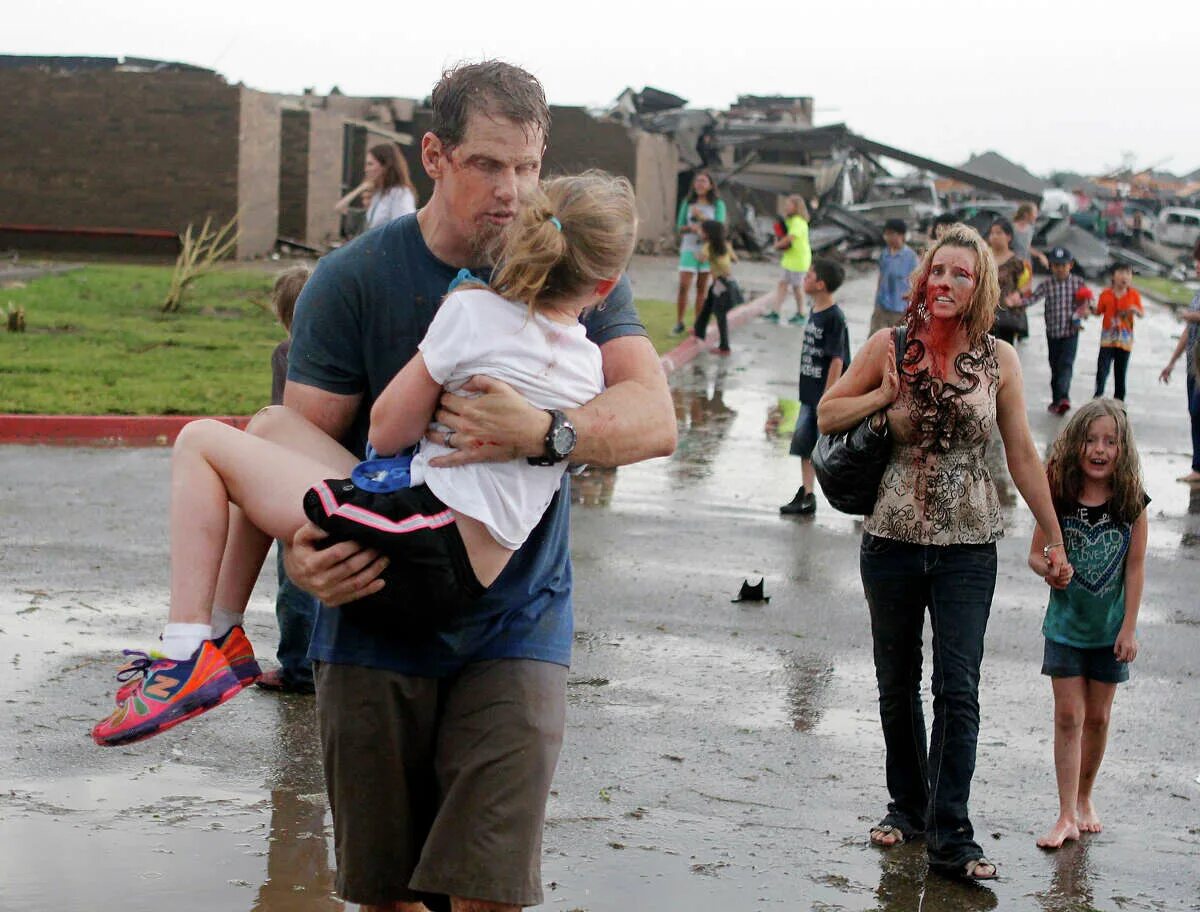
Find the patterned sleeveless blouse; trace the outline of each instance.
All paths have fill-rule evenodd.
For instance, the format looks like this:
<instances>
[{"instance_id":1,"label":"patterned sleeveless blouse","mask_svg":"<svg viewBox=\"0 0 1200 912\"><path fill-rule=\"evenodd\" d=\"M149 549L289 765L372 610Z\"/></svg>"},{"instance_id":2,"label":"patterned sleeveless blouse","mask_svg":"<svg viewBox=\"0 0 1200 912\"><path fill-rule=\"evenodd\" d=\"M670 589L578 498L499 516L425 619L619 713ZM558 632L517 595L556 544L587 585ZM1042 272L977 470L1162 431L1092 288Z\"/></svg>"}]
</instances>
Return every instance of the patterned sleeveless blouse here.
<instances>
[{"instance_id":1,"label":"patterned sleeveless blouse","mask_svg":"<svg viewBox=\"0 0 1200 912\"><path fill-rule=\"evenodd\" d=\"M873 513L864 520L864 531L876 536L923 545L982 544L996 541L1003 533L998 497L985 461L985 450L995 423L999 370L994 337L986 334L975 349L957 355L949 378L937 377L924 365L926 346L920 338L910 338L901 364L901 392L886 414L894 448L882 479Z\"/></svg>"}]
</instances>

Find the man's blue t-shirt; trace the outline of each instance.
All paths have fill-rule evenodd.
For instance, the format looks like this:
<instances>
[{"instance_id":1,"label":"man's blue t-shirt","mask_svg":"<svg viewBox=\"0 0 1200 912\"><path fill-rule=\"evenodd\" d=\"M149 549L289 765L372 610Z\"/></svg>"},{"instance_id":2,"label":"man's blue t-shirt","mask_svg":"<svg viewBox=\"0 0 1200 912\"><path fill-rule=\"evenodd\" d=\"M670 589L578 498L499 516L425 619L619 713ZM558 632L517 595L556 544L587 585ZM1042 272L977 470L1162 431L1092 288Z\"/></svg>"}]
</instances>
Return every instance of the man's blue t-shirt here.
<instances>
[{"instance_id":1,"label":"man's blue t-shirt","mask_svg":"<svg viewBox=\"0 0 1200 912\"><path fill-rule=\"evenodd\" d=\"M323 258L297 300L289 356L288 380L342 395L363 394L361 407L344 445L362 457L371 406L395 374L413 356L458 269L437 259L425 244L414 213L371 231ZM390 669L408 674L437 677L452 674L468 662L517 657L569 665L573 627L571 604L572 571L568 553L569 480L565 475L561 488L524 545L514 555L472 613L450 629L418 637L389 623L386 617L320 606L308 656L319 661ZM626 335L647 335L634 306L630 282L624 277L604 303L583 318L589 339L598 345Z\"/></svg>"},{"instance_id":2,"label":"man's blue t-shirt","mask_svg":"<svg viewBox=\"0 0 1200 912\"><path fill-rule=\"evenodd\" d=\"M896 254L885 248L881 254L879 261L879 282L875 300L876 306L885 311L894 313L905 312L908 303L903 297L909 290L909 278L920 262L912 249L905 245Z\"/></svg>"}]
</instances>

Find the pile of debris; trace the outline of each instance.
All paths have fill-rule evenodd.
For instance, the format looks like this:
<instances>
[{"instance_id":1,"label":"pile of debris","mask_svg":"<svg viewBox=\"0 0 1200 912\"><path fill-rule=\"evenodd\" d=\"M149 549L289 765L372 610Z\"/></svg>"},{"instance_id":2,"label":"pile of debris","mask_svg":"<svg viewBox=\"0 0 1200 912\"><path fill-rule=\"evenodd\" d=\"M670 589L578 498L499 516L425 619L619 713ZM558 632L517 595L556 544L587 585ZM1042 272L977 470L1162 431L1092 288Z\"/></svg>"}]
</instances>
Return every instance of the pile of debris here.
<instances>
[{"instance_id":1,"label":"pile of debris","mask_svg":"<svg viewBox=\"0 0 1200 912\"><path fill-rule=\"evenodd\" d=\"M1132 232L1128 236L1100 237L1078 218L1064 200L1069 196L995 153L975 157L959 168L858 135L843 124L813 126L813 98L805 96L741 96L726 112L689 108L685 98L649 86L639 92L627 88L601 117L672 138L679 157L678 199L688 194L694 172L704 169L713 174L726 205L731 237L739 248L758 255L772 249L774 220L783 195L798 194L809 202L811 249L850 260L872 258L883 244L882 227L887 218L902 218L916 233L917 244L936 216L948 210L984 232L997 215L1011 220L1021 202L1033 202L1044 210L1038 222L1034 246L1066 246L1072 251L1082 272L1093 278L1105 273L1115 261L1129 263L1139 273L1165 275L1178 271L1178 254L1154 243L1147 232ZM897 175L884 165L885 160L913 168L910 174Z\"/></svg>"}]
</instances>

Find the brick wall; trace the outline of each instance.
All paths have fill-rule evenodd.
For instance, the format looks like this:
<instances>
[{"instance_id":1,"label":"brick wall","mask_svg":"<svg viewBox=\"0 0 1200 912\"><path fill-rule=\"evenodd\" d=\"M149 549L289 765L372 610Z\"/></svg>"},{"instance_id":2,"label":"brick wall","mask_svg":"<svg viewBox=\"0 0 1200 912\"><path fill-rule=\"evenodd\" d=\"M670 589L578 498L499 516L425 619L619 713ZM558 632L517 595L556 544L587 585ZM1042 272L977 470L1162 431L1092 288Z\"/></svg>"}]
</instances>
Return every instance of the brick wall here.
<instances>
[{"instance_id":1,"label":"brick wall","mask_svg":"<svg viewBox=\"0 0 1200 912\"><path fill-rule=\"evenodd\" d=\"M214 74L202 72L127 72L96 70L75 72L13 67L0 70L0 223L98 227L148 228L178 231L210 214L219 222L229 218L237 210L240 91Z\"/></svg>"},{"instance_id":2,"label":"brick wall","mask_svg":"<svg viewBox=\"0 0 1200 912\"><path fill-rule=\"evenodd\" d=\"M324 111L311 111L308 168L308 206L305 238L308 243L317 245L334 241L338 236L340 217L334 210L334 206L342 194L341 185L343 166L343 119L340 114Z\"/></svg>"},{"instance_id":3,"label":"brick wall","mask_svg":"<svg viewBox=\"0 0 1200 912\"><path fill-rule=\"evenodd\" d=\"M279 191L279 224L278 229L280 236L307 242L310 116L310 112L302 110L282 110Z\"/></svg>"},{"instance_id":4,"label":"brick wall","mask_svg":"<svg viewBox=\"0 0 1200 912\"><path fill-rule=\"evenodd\" d=\"M279 217L280 145L281 115L279 99L273 95L240 88L239 149L237 171L237 201L240 214L240 235L236 255L241 258L265 255L270 252L277 238Z\"/></svg>"}]
</instances>

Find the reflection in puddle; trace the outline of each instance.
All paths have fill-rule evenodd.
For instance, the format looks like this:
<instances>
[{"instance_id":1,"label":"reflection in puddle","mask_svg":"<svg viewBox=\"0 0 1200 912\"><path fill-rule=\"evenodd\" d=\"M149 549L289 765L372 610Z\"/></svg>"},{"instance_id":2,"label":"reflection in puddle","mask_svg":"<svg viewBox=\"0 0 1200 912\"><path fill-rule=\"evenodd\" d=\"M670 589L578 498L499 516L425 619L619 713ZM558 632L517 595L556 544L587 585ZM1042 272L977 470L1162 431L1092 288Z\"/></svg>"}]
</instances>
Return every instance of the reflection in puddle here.
<instances>
[{"instance_id":1,"label":"reflection in puddle","mask_svg":"<svg viewBox=\"0 0 1200 912\"><path fill-rule=\"evenodd\" d=\"M671 475L676 482L686 482L706 478L711 474L713 461L737 413L724 402L724 390L728 368L726 362L721 361L711 370L703 363L692 363L690 374L685 381L673 383L671 389L678 429L678 441L675 455L670 464Z\"/></svg>"},{"instance_id":2,"label":"reflection in puddle","mask_svg":"<svg viewBox=\"0 0 1200 912\"><path fill-rule=\"evenodd\" d=\"M333 912L344 907L333 895L334 877L326 826L327 808L318 741L314 699L298 696L280 696L277 702L278 718L272 749L272 769L271 810L266 879L259 888L252 912Z\"/></svg>"},{"instance_id":3,"label":"reflection in puddle","mask_svg":"<svg viewBox=\"0 0 1200 912\"><path fill-rule=\"evenodd\" d=\"M1181 541L1181 545L1185 547L1194 547L1200 544L1200 486L1193 484L1190 488L1187 515Z\"/></svg>"},{"instance_id":4,"label":"reflection in puddle","mask_svg":"<svg viewBox=\"0 0 1200 912\"><path fill-rule=\"evenodd\" d=\"M617 479L618 468L594 466L585 466L580 472L571 474L571 503L584 506L595 506L606 507L610 506Z\"/></svg>"},{"instance_id":5,"label":"reflection in puddle","mask_svg":"<svg viewBox=\"0 0 1200 912\"><path fill-rule=\"evenodd\" d=\"M982 912L998 908L998 901L994 892L981 884L961 883L935 875L928 876L924 845L918 842L880 853L880 879L877 891L878 904L876 912Z\"/></svg>"},{"instance_id":6,"label":"reflection in puddle","mask_svg":"<svg viewBox=\"0 0 1200 912\"><path fill-rule=\"evenodd\" d=\"M1090 880L1090 868L1086 842L1068 843L1053 853L1053 872L1049 889L1035 894L1044 912L1072 912L1076 910L1093 908L1093 898Z\"/></svg>"},{"instance_id":7,"label":"reflection in puddle","mask_svg":"<svg viewBox=\"0 0 1200 912\"><path fill-rule=\"evenodd\" d=\"M794 656L788 663L785 670L787 678L787 697L794 731L811 732L820 721L824 710L825 701L834 673L833 665L824 657L816 655Z\"/></svg>"}]
</instances>

